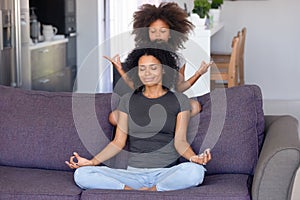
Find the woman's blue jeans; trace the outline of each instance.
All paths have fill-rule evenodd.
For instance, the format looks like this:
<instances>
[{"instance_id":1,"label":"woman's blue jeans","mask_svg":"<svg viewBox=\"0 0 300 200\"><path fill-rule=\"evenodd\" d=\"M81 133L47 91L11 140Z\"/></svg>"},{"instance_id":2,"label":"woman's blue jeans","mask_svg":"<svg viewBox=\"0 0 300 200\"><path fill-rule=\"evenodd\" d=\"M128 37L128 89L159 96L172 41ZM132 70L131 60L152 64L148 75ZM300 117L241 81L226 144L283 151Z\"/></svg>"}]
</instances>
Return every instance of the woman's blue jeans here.
<instances>
[{"instance_id":1,"label":"woman's blue jeans","mask_svg":"<svg viewBox=\"0 0 300 200\"><path fill-rule=\"evenodd\" d=\"M76 170L74 174L74 179L76 183L80 188L85 189L117 189L121 190L124 189L125 185L137 190L143 187L152 188L150 187L156 186L157 191L166 191L182 189L193 187L197 186L203 182L204 176L206 169L201 165L196 164L191 162L187 162L168 168L138 168L128 167L128 169L115 169L103 166L87 166L81 167Z\"/></svg>"}]
</instances>

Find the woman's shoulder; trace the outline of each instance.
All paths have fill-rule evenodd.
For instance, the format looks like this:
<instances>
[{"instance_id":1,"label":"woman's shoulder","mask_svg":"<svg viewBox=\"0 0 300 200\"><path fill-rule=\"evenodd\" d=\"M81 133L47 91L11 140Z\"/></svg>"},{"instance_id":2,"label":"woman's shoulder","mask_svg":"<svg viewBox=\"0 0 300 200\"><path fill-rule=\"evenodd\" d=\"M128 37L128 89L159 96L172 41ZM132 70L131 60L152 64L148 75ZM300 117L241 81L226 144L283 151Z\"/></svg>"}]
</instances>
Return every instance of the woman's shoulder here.
<instances>
[{"instance_id":1,"label":"woman's shoulder","mask_svg":"<svg viewBox=\"0 0 300 200\"><path fill-rule=\"evenodd\" d=\"M136 93L133 92L128 92L126 93L120 97L121 101L129 101L130 98L132 98L130 97Z\"/></svg>"},{"instance_id":2,"label":"woman's shoulder","mask_svg":"<svg viewBox=\"0 0 300 200\"><path fill-rule=\"evenodd\" d=\"M172 91L172 93L175 97L177 102L179 103L181 111L188 110L190 110L190 99L184 94L180 92L174 91Z\"/></svg>"},{"instance_id":3,"label":"woman's shoulder","mask_svg":"<svg viewBox=\"0 0 300 200\"><path fill-rule=\"evenodd\" d=\"M168 91L171 93L178 99L181 100L190 99L186 96L188 95L186 95L184 93L176 91Z\"/></svg>"}]
</instances>

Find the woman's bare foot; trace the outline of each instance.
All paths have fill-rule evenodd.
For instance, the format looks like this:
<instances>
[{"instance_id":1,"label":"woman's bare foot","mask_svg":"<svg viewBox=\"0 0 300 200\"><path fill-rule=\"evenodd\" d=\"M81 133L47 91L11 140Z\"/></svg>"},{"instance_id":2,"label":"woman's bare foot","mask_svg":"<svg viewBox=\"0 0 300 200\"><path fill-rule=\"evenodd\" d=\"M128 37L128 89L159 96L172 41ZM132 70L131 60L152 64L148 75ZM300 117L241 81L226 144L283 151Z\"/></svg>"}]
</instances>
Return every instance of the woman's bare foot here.
<instances>
[{"instance_id":1,"label":"woman's bare foot","mask_svg":"<svg viewBox=\"0 0 300 200\"><path fill-rule=\"evenodd\" d=\"M134 190L134 189L126 185L124 186L124 190Z\"/></svg>"},{"instance_id":2,"label":"woman's bare foot","mask_svg":"<svg viewBox=\"0 0 300 200\"><path fill-rule=\"evenodd\" d=\"M150 188L146 187L143 187L138 190L145 191L157 191L156 186L154 186ZM124 190L134 190L134 189L126 185L124 186Z\"/></svg>"},{"instance_id":3,"label":"woman's bare foot","mask_svg":"<svg viewBox=\"0 0 300 200\"><path fill-rule=\"evenodd\" d=\"M148 191L150 189L146 187L143 187L138 190L144 191Z\"/></svg>"},{"instance_id":4,"label":"woman's bare foot","mask_svg":"<svg viewBox=\"0 0 300 200\"><path fill-rule=\"evenodd\" d=\"M154 187L149 188L149 191L157 191L157 190L156 186L152 186Z\"/></svg>"},{"instance_id":5,"label":"woman's bare foot","mask_svg":"<svg viewBox=\"0 0 300 200\"><path fill-rule=\"evenodd\" d=\"M147 191L157 191L156 186L154 186L150 188L144 187L143 187L138 190Z\"/></svg>"}]
</instances>

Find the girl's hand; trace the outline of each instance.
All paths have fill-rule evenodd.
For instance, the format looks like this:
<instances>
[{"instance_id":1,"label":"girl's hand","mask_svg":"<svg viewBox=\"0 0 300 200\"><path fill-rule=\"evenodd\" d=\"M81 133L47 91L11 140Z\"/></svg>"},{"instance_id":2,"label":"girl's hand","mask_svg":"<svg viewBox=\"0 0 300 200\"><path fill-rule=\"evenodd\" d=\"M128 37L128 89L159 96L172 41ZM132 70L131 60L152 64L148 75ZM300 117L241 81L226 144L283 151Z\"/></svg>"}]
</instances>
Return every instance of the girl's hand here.
<instances>
[{"instance_id":1,"label":"girl's hand","mask_svg":"<svg viewBox=\"0 0 300 200\"><path fill-rule=\"evenodd\" d=\"M201 76L202 75L207 72L209 67L213 64L213 61L212 61L208 63L207 63L204 61L202 61L201 65L197 71L197 74L198 72Z\"/></svg>"},{"instance_id":2,"label":"girl's hand","mask_svg":"<svg viewBox=\"0 0 300 200\"><path fill-rule=\"evenodd\" d=\"M128 77L125 71L124 69L123 71L121 60L120 62L120 57L118 54L112 58L106 57L108 56L103 56L103 57L111 62L118 72L128 86L132 89L134 89L134 84L132 80Z\"/></svg>"},{"instance_id":3,"label":"girl's hand","mask_svg":"<svg viewBox=\"0 0 300 200\"><path fill-rule=\"evenodd\" d=\"M87 159L80 156L79 155L79 154L75 152L74 151L73 156L71 156L69 161L65 161L66 164L72 169L76 169L83 166L93 166L93 162L92 161ZM74 161L74 158L76 158L77 162Z\"/></svg>"},{"instance_id":4,"label":"girl's hand","mask_svg":"<svg viewBox=\"0 0 300 200\"><path fill-rule=\"evenodd\" d=\"M118 54L112 58L106 57L108 56L102 56L106 59L109 60L118 71L121 70L122 70L122 65L120 60L120 56Z\"/></svg>"}]
</instances>

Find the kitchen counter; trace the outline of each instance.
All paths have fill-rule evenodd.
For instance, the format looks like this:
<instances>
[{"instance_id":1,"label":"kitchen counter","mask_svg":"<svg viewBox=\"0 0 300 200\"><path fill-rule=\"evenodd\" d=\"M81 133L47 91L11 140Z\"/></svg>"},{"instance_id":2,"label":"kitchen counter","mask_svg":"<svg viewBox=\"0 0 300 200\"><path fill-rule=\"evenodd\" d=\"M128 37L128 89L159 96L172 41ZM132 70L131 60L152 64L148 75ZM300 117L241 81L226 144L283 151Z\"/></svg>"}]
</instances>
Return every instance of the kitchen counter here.
<instances>
[{"instance_id":1,"label":"kitchen counter","mask_svg":"<svg viewBox=\"0 0 300 200\"><path fill-rule=\"evenodd\" d=\"M53 37L55 38L51 41L47 41L41 42L35 44L33 43L29 46L29 50L32 50L41 48L50 46L63 43L67 43L68 41L68 39L67 38L63 38L59 35L57 35L61 37Z\"/></svg>"}]
</instances>

